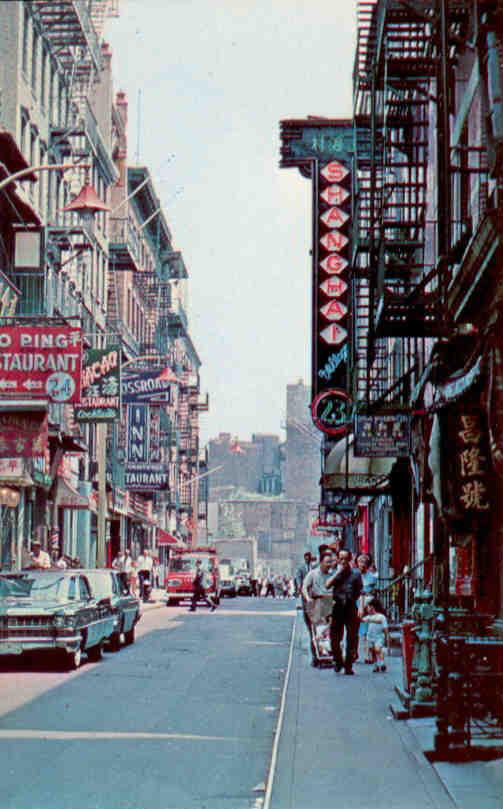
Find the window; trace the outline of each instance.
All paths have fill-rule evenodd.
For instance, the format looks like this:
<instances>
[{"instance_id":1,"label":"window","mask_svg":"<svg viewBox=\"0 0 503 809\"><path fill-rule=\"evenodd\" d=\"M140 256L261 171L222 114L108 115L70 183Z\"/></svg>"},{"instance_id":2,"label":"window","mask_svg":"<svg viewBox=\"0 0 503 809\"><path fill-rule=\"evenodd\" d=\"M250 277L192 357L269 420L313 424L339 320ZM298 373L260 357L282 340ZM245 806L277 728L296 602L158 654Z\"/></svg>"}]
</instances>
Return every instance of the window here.
<instances>
[{"instance_id":1,"label":"window","mask_svg":"<svg viewBox=\"0 0 503 809\"><path fill-rule=\"evenodd\" d=\"M29 37L30 19L28 10L25 6L24 10L23 21L23 29L22 52L22 69L24 74L26 75L28 70L28 47Z\"/></svg>"},{"instance_id":2,"label":"window","mask_svg":"<svg viewBox=\"0 0 503 809\"><path fill-rule=\"evenodd\" d=\"M47 52L45 48L42 43L41 66L41 87L40 98L42 107L45 109L47 100L47 64L48 56Z\"/></svg>"},{"instance_id":3,"label":"window","mask_svg":"<svg viewBox=\"0 0 503 809\"><path fill-rule=\"evenodd\" d=\"M91 596L90 590L87 581L83 577L79 577L80 600L87 601Z\"/></svg>"},{"instance_id":4,"label":"window","mask_svg":"<svg viewBox=\"0 0 503 809\"><path fill-rule=\"evenodd\" d=\"M49 123L54 123L53 116L54 118L54 106L56 90L55 88L56 82L56 75L54 66L51 60L50 64L49 79L49 109L48 111Z\"/></svg>"},{"instance_id":5,"label":"window","mask_svg":"<svg viewBox=\"0 0 503 809\"><path fill-rule=\"evenodd\" d=\"M38 176L39 200L39 208L41 212L44 210L45 188L46 186L47 177L45 172L40 172ZM44 166L47 152L47 147L44 143L40 142L40 164Z\"/></svg>"},{"instance_id":6,"label":"window","mask_svg":"<svg viewBox=\"0 0 503 809\"><path fill-rule=\"evenodd\" d=\"M33 93L36 94L37 90L38 68L38 60L39 42L40 38L38 33L33 29L32 49L31 68L31 84Z\"/></svg>"},{"instance_id":7,"label":"window","mask_svg":"<svg viewBox=\"0 0 503 809\"><path fill-rule=\"evenodd\" d=\"M68 599L73 601L76 597L76 581L75 577L73 577L69 580L68 585Z\"/></svg>"},{"instance_id":8,"label":"window","mask_svg":"<svg viewBox=\"0 0 503 809\"><path fill-rule=\"evenodd\" d=\"M28 147L27 138L28 122L28 118L24 110L21 110L21 123L20 142L21 150L24 156L27 157L27 151Z\"/></svg>"}]
</instances>

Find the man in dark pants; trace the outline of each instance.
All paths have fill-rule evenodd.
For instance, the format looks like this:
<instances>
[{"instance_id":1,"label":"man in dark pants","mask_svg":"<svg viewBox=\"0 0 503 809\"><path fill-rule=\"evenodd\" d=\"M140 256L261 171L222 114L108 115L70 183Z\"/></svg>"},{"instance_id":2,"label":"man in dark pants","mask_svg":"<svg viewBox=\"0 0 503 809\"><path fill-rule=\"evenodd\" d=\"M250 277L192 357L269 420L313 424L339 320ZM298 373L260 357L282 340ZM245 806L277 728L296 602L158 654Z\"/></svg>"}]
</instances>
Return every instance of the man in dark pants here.
<instances>
[{"instance_id":1,"label":"man in dark pants","mask_svg":"<svg viewBox=\"0 0 503 809\"><path fill-rule=\"evenodd\" d=\"M358 625L357 602L362 590L363 584L360 570L351 567L351 551L341 550L338 556L338 566L336 572L326 583L327 588L332 587L334 603L330 631L332 652L334 660L334 668L337 673L344 667L346 676L354 674L352 667L356 635ZM346 636L344 662L342 657L341 644L345 628Z\"/></svg>"},{"instance_id":2,"label":"man in dark pants","mask_svg":"<svg viewBox=\"0 0 503 809\"><path fill-rule=\"evenodd\" d=\"M213 601L210 601L206 593L206 588L205 573L201 565L201 561L197 559L196 566L196 571L193 583L193 593L191 606L189 611L196 611L198 600L202 600L210 607L212 612L217 608Z\"/></svg>"}]
</instances>

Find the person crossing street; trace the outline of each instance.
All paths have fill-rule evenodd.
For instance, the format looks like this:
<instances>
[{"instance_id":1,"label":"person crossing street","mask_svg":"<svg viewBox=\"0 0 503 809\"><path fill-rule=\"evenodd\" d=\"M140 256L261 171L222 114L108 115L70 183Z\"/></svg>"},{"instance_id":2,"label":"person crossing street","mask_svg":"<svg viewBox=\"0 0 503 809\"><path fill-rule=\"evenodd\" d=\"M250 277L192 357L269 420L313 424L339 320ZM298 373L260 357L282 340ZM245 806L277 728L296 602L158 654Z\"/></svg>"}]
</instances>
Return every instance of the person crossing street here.
<instances>
[{"instance_id":1,"label":"person crossing street","mask_svg":"<svg viewBox=\"0 0 503 809\"><path fill-rule=\"evenodd\" d=\"M215 611L216 605L214 601L208 597L207 592L208 582L207 575L202 567L201 560L196 560L196 570L193 582L193 593L190 612L195 612L197 608L197 602L203 600L209 608L211 612Z\"/></svg>"}]
</instances>

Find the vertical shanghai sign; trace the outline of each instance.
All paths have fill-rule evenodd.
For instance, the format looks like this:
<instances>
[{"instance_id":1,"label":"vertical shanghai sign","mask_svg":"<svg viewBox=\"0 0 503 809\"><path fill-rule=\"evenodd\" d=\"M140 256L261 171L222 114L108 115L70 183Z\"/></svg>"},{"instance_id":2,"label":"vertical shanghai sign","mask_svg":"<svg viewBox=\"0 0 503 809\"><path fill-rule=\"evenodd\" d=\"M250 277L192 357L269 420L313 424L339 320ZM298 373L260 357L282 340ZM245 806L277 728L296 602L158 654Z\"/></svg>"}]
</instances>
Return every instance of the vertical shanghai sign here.
<instances>
[{"instance_id":1,"label":"vertical shanghai sign","mask_svg":"<svg viewBox=\"0 0 503 809\"><path fill-rule=\"evenodd\" d=\"M303 176L311 179L313 192L312 301L312 418L317 428L328 435L337 436L347 432L349 420L349 359L350 355L351 247L352 159L354 147L354 130L351 120L306 119L281 121L281 167L297 167Z\"/></svg>"}]
</instances>

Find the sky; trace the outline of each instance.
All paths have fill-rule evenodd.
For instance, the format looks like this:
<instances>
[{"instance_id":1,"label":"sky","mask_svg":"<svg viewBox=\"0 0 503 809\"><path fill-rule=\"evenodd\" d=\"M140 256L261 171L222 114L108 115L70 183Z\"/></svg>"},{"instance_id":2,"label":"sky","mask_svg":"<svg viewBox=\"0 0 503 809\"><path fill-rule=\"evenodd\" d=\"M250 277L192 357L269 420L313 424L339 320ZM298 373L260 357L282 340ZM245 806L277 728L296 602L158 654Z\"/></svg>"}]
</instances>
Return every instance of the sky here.
<instances>
[{"instance_id":1,"label":"sky","mask_svg":"<svg viewBox=\"0 0 503 809\"><path fill-rule=\"evenodd\" d=\"M286 417L286 386L299 380L310 381L310 184L294 169L279 169L279 120L309 116L344 117L351 114L351 78L355 44L356 0L120 0L120 18L110 21L106 33L113 50L114 89L126 91L129 101L129 159L149 166L163 204L176 248L181 250L190 275L188 307L191 333L202 362L201 390L210 394L210 412L201 418L202 442L224 431L247 439L254 432L280 433Z\"/></svg>"}]
</instances>

